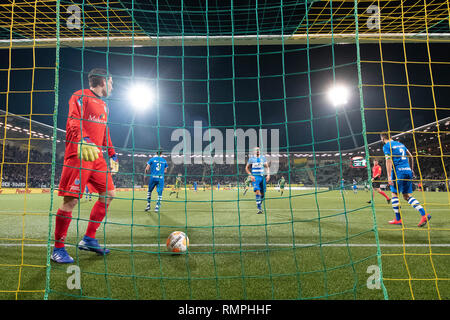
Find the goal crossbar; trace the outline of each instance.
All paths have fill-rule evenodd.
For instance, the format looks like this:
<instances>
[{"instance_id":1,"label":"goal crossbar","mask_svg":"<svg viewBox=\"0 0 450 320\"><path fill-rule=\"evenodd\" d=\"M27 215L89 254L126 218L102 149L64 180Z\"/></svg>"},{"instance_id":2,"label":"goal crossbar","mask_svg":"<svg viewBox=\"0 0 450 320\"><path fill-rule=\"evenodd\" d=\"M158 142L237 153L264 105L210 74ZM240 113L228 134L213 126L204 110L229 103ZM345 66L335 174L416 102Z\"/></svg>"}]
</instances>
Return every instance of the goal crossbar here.
<instances>
[{"instance_id":1,"label":"goal crossbar","mask_svg":"<svg viewBox=\"0 0 450 320\"><path fill-rule=\"evenodd\" d=\"M101 47L160 46L221 46L244 45L282 45L329 44L334 43L338 44L365 43L394 42L392 43L413 42L450 42L450 33L344 33L342 34L305 34L283 35L249 35L227 36L161 36L157 37L143 36L127 37L123 36L117 37L70 37L58 38L16 39L0 40L0 49L15 48L27 48L38 47L47 48L56 47L59 41L60 47Z\"/></svg>"}]
</instances>

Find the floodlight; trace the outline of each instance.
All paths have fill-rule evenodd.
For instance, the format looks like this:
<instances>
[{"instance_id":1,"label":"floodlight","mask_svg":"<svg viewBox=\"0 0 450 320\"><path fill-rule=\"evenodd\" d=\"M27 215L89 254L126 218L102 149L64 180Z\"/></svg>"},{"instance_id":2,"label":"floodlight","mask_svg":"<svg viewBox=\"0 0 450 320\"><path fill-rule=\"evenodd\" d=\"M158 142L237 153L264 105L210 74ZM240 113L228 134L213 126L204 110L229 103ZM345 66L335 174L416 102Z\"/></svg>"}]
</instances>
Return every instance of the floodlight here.
<instances>
[{"instance_id":1,"label":"floodlight","mask_svg":"<svg viewBox=\"0 0 450 320\"><path fill-rule=\"evenodd\" d=\"M134 85L129 89L128 96L130 102L133 107L138 110L143 110L149 108L153 103L155 98L154 94L153 89L145 84L140 83Z\"/></svg>"},{"instance_id":2,"label":"floodlight","mask_svg":"<svg viewBox=\"0 0 450 320\"><path fill-rule=\"evenodd\" d=\"M349 91L348 88L343 85L336 85L330 89L328 93L328 97L331 103L336 107L338 107L344 105L348 102L349 95Z\"/></svg>"}]
</instances>

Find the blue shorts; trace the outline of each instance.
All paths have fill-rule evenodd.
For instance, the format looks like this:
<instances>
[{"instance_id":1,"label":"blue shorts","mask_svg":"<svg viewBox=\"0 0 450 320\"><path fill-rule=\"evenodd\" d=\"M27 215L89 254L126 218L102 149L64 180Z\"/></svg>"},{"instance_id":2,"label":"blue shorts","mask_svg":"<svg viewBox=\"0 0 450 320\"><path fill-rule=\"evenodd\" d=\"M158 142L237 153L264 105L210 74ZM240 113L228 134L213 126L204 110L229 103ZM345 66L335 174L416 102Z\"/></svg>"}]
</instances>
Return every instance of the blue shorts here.
<instances>
[{"instance_id":1,"label":"blue shorts","mask_svg":"<svg viewBox=\"0 0 450 320\"><path fill-rule=\"evenodd\" d=\"M411 179L413 178L411 170L404 170L402 171L398 170L396 175L395 177L394 171L392 171L391 178L394 184L390 186L391 192L398 194L400 193L405 194L411 194L413 191L413 183Z\"/></svg>"},{"instance_id":2,"label":"blue shorts","mask_svg":"<svg viewBox=\"0 0 450 320\"><path fill-rule=\"evenodd\" d=\"M155 187L157 188L157 191L158 195L162 195L162 194L164 187L164 179L162 178L156 178L150 177L149 182L148 188L148 192L152 192Z\"/></svg>"},{"instance_id":3,"label":"blue shorts","mask_svg":"<svg viewBox=\"0 0 450 320\"><path fill-rule=\"evenodd\" d=\"M256 181L252 182L253 186L253 188L255 192L259 190L260 192L265 193L266 191L266 180L264 176L256 176L256 175L254 176L255 180Z\"/></svg>"}]
</instances>

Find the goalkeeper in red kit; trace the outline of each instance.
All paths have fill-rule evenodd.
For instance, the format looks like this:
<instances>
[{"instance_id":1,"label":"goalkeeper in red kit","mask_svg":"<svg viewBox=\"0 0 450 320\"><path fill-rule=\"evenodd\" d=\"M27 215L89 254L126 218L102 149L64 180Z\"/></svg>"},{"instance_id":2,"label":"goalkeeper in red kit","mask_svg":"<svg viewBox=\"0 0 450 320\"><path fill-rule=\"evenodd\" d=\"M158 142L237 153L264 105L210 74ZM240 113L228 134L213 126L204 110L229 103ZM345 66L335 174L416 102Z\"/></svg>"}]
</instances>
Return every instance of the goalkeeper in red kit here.
<instances>
[{"instance_id":1,"label":"goalkeeper in red kit","mask_svg":"<svg viewBox=\"0 0 450 320\"><path fill-rule=\"evenodd\" d=\"M109 110L102 98L107 97L111 94L113 82L105 69L94 69L88 74L89 84L89 89L80 90L74 93L69 101L69 111L66 126L66 144L63 169L61 176L58 195L64 198L56 214L55 231L55 243L51 258L54 262L63 263L73 263L73 258L66 252L64 243L72 217L72 212L81 197L88 183L99 195L99 200L93 205L85 235L78 245L78 249L95 252L100 255L108 254L109 250L100 246L96 238L96 232L104 218L111 202L115 195L115 188L112 178L112 174L116 173L119 167L117 155L112 144L107 123L109 115ZM106 147L110 163L109 170L102 151Z\"/></svg>"}]
</instances>

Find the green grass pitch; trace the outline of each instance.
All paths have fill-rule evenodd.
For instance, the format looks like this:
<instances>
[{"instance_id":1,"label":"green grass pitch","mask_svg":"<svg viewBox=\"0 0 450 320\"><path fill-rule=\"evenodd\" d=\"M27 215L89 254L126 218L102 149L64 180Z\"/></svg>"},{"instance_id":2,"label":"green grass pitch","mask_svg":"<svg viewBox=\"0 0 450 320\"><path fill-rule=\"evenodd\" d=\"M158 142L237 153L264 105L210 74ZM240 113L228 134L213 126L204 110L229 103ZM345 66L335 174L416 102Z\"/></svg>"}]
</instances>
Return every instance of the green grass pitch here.
<instances>
[{"instance_id":1,"label":"green grass pitch","mask_svg":"<svg viewBox=\"0 0 450 320\"><path fill-rule=\"evenodd\" d=\"M97 238L111 249L111 254L105 257L77 250L75 245L84 234L93 203L83 199L75 211L66 242L70 253L81 270L81 289L68 289L67 281L71 274L67 273L68 266L51 263L48 299L312 299L384 299L383 290L367 288L368 266L377 265L377 252L372 207L367 203L371 193L364 191L341 193L337 191L285 191L282 198L277 190L267 191L265 203L265 214L257 215L254 194L250 190L245 196L236 190L210 191L180 191L178 200L165 189L160 214L153 212L145 213L145 192L120 192L111 205L106 220L97 233ZM418 228L419 214L401 199L404 228L386 223L393 218L392 209L380 195L375 194L376 224L379 230L382 258L383 277L389 299L450 299L450 291L450 241L448 235L450 224L448 217L449 199L447 193L415 192L416 197L433 216L429 226ZM43 299L46 284L47 242L49 234L53 240L54 216L50 233L48 213L51 199L50 195L4 195L0 212L0 272L1 276L0 299ZM167 236L176 229L186 232L190 240L189 253L175 255L168 253L165 246ZM61 199L55 196L53 201L55 209L59 206Z\"/></svg>"}]
</instances>

